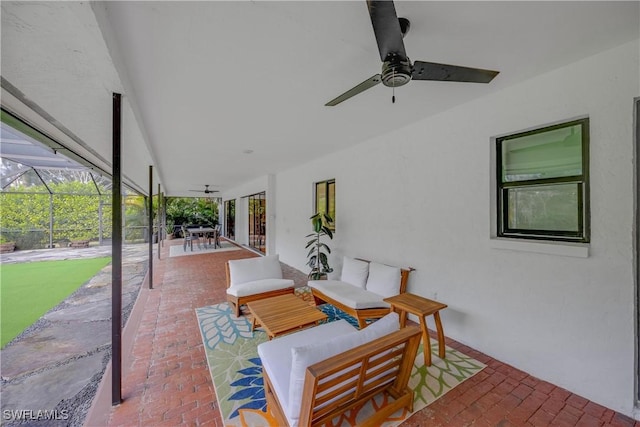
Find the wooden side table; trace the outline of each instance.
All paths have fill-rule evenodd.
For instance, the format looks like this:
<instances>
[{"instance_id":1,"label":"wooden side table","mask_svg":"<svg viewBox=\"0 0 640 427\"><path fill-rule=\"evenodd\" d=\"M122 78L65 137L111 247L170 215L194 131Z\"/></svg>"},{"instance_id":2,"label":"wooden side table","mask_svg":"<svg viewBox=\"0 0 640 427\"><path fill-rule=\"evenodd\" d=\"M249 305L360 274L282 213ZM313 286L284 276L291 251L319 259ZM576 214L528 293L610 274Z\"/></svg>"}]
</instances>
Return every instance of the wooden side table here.
<instances>
[{"instance_id":1,"label":"wooden side table","mask_svg":"<svg viewBox=\"0 0 640 427\"><path fill-rule=\"evenodd\" d=\"M407 312L413 314L419 317L422 331L424 348L424 361L426 366L431 366L431 355L430 340L426 322L426 317L433 314L435 320L438 339L439 352L438 354L440 358L445 358L445 351L444 334L439 313L441 309L447 308L446 304L441 303L416 295L409 293L405 293L383 299L391 305L392 310L398 312L400 319L400 327L404 327L406 323Z\"/></svg>"}]
</instances>

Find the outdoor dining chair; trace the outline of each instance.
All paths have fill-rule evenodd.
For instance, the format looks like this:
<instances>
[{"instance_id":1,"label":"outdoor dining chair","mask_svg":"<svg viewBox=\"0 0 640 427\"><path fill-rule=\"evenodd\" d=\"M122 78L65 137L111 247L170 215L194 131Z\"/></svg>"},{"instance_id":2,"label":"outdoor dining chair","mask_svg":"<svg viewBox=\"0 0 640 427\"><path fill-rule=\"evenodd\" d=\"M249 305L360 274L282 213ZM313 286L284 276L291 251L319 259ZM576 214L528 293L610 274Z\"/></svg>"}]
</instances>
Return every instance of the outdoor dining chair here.
<instances>
[{"instance_id":1,"label":"outdoor dining chair","mask_svg":"<svg viewBox=\"0 0 640 427\"><path fill-rule=\"evenodd\" d=\"M191 249L192 252L193 250L193 242L196 241L198 245L199 248L200 244L199 237L197 234L191 234L187 229L185 225L182 225L181 228L184 240L183 243L183 251L187 251L186 250L187 245L189 245Z\"/></svg>"}]
</instances>

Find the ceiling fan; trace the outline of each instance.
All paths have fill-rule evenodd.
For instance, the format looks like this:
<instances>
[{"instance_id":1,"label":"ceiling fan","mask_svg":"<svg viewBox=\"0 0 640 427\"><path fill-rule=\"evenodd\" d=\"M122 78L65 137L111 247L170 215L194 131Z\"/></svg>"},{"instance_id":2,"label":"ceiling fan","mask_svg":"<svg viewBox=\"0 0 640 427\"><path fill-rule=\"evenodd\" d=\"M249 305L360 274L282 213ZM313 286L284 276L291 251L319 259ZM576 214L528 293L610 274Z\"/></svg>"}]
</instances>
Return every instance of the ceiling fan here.
<instances>
[{"instance_id":1,"label":"ceiling fan","mask_svg":"<svg viewBox=\"0 0 640 427\"><path fill-rule=\"evenodd\" d=\"M209 194L219 192L218 190L211 190L209 189L210 185L205 185L205 189L203 190L190 190L188 191L197 192L201 192L207 194Z\"/></svg>"},{"instance_id":2,"label":"ceiling fan","mask_svg":"<svg viewBox=\"0 0 640 427\"><path fill-rule=\"evenodd\" d=\"M489 83L499 72L497 71L420 61L411 62L406 54L403 39L410 29L410 21L405 18L398 18L393 1L380 1L366 0L381 59L383 61L381 73L373 76L325 104L325 106L334 106L382 82L385 86L394 88L402 86L413 80L449 81L458 82ZM391 99L395 103L395 95Z\"/></svg>"}]
</instances>

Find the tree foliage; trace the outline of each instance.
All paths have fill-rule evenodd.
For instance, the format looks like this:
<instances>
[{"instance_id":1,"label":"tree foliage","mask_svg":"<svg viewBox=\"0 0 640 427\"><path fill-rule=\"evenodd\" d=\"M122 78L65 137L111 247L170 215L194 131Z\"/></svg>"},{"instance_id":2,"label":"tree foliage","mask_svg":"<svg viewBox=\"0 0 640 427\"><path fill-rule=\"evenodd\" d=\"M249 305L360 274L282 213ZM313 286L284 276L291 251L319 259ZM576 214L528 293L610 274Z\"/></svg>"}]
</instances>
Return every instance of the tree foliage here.
<instances>
[{"instance_id":1,"label":"tree foliage","mask_svg":"<svg viewBox=\"0 0 640 427\"><path fill-rule=\"evenodd\" d=\"M218 204L214 200L206 198L176 198L172 197L167 199L167 207L166 209L167 223L172 222L177 228L181 225L205 225L214 226L218 224Z\"/></svg>"},{"instance_id":2,"label":"tree foliage","mask_svg":"<svg viewBox=\"0 0 640 427\"><path fill-rule=\"evenodd\" d=\"M18 249L43 248L49 246L50 232L50 220L53 219L53 242L62 244L74 240L99 240L100 220L102 220L102 238L111 238L112 211L110 195L97 195L93 183L74 181L49 184L54 195L42 194L42 189L32 186L24 186L7 193L0 193L0 241L15 241Z\"/></svg>"},{"instance_id":3,"label":"tree foliage","mask_svg":"<svg viewBox=\"0 0 640 427\"><path fill-rule=\"evenodd\" d=\"M14 188L9 192L0 192L0 242L15 241L17 249L45 248L49 245L50 233L50 206L53 206L53 242L63 245L74 240L100 240L100 221L102 221L102 238L107 239L111 238L112 230L112 213L111 194L98 195L92 181L67 181L48 184L53 195L43 193L42 186L24 184ZM218 222L218 207L216 202L207 198L167 198L167 225L195 224L215 226ZM140 195L128 195L123 198L124 217L123 222L125 227L124 236L125 241L148 241L148 214L147 199ZM154 225L157 226L157 197L153 197Z\"/></svg>"}]
</instances>

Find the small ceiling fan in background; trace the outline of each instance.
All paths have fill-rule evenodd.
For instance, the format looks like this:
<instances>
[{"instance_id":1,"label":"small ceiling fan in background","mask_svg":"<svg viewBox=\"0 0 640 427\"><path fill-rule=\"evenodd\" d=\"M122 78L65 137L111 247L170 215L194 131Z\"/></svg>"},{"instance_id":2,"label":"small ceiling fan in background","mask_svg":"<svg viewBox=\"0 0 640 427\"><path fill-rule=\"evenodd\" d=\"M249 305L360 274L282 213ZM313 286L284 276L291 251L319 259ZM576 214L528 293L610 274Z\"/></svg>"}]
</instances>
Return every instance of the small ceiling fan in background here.
<instances>
[{"instance_id":1,"label":"small ceiling fan in background","mask_svg":"<svg viewBox=\"0 0 640 427\"><path fill-rule=\"evenodd\" d=\"M207 194L216 193L220 191L216 190L213 190L209 189L210 185L205 185L205 189L203 190L190 190L188 191L197 192L201 192Z\"/></svg>"},{"instance_id":2,"label":"small ceiling fan in background","mask_svg":"<svg viewBox=\"0 0 640 427\"><path fill-rule=\"evenodd\" d=\"M420 61L411 62L406 54L403 39L410 29L410 21L405 18L398 18L393 1L380 1L366 0L381 59L383 61L381 73L373 76L325 104L325 106L334 106L382 82L385 86L394 88L402 86L413 80L449 81L458 82L489 83L499 72L497 71ZM395 102L394 94L391 101Z\"/></svg>"}]
</instances>

